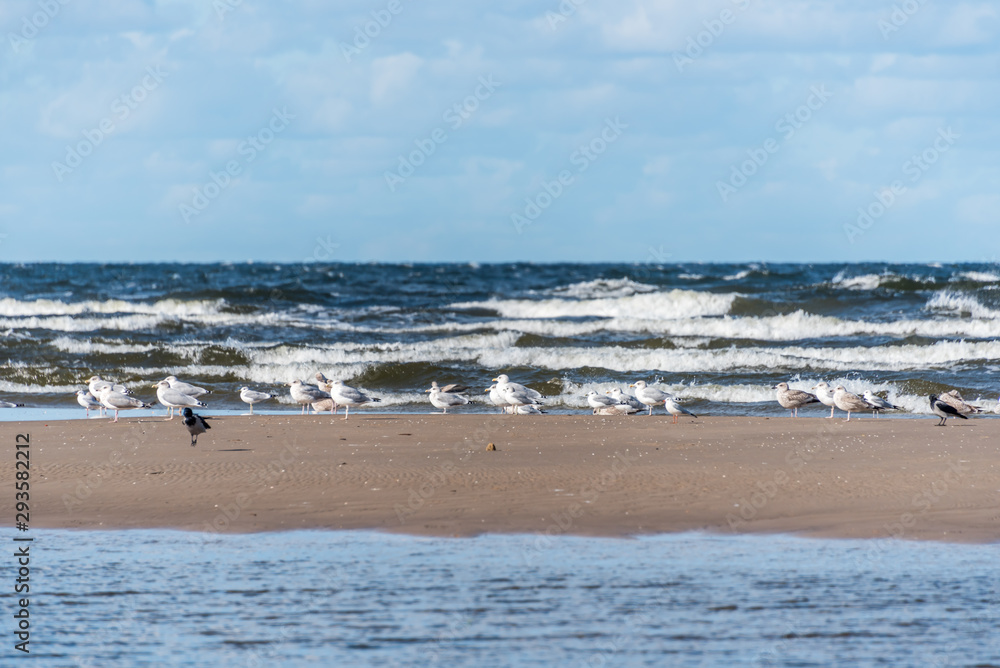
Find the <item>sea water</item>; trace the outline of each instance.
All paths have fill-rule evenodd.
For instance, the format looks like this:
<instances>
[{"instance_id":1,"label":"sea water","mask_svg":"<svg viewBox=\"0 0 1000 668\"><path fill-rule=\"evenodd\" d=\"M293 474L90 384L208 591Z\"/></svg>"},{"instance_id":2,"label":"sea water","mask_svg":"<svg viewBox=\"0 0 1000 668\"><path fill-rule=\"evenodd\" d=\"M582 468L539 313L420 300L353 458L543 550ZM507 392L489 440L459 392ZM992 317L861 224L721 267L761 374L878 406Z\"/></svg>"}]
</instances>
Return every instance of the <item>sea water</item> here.
<instances>
[{"instance_id":1,"label":"sea water","mask_svg":"<svg viewBox=\"0 0 1000 668\"><path fill-rule=\"evenodd\" d=\"M0 400L27 404L25 409L0 410L0 420L42 418L41 410L67 409L83 416L73 394L94 373L129 385L140 399L156 400L151 383L171 374L211 389L208 411L245 411L237 392L244 384L279 395L261 410L296 410L286 384L297 378L310 381L318 370L382 398L370 411L427 412L430 381L467 383L473 402L461 411L493 411L483 392L499 372L542 391L550 413L590 411L584 396L641 380L660 384L696 414L783 415L771 387L784 380L803 390L822 380L858 393L872 389L914 416L929 413L927 395L956 388L970 401L992 413L1000 395L1000 266L993 264L664 264L500 264L254 264L60 264L0 265ZM823 415L822 405L803 413Z\"/></svg>"},{"instance_id":2,"label":"sea water","mask_svg":"<svg viewBox=\"0 0 1000 668\"><path fill-rule=\"evenodd\" d=\"M820 540L775 536L682 534L623 539L488 534L474 538L427 538L369 532L303 531L241 535L216 535L158 530L104 531L31 530L31 666L658 666L1000 666L1000 595L996 575L998 547L890 541ZM2 665L14 665L13 621L7 616ZM12 589L3 586L3 610L14 610ZM1 541L25 536L5 529Z\"/></svg>"}]
</instances>

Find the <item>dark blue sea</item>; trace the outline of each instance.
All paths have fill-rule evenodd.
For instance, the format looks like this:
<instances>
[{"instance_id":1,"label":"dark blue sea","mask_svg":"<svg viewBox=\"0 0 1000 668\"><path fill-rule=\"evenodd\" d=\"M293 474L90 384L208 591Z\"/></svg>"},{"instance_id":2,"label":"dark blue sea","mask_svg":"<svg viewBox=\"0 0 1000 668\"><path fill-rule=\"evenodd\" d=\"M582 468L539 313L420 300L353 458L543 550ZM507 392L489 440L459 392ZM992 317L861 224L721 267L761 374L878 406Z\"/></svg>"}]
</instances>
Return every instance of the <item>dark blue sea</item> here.
<instances>
[{"instance_id":1,"label":"dark blue sea","mask_svg":"<svg viewBox=\"0 0 1000 668\"><path fill-rule=\"evenodd\" d=\"M669 390L697 414L783 414L773 399L772 385L783 380L805 390L822 379L860 394L869 388L912 414L927 413L927 394L955 388L970 402L993 411L1000 391L1000 266L993 264L841 264L819 265L769 264L499 264L495 265L255 264L58 264L0 265L0 399L64 416L59 409L78 410L72 394L94 373L126 384L147 401L156 398L150 383L171 374L211 389L208 412L245 410L236 393L243 384L282 395L259 409L294 410L286 384L295 378L312 379L318 370L382 398L375 411L426 412L429 382L463 382L482 391L499 372L541 391L551 412L588 411L584 395L643 379ZM467 411L494 410L484 401L463 408ZM15 419L14 411L0 411L0 419Z\"/></svg>"}]
</instances>

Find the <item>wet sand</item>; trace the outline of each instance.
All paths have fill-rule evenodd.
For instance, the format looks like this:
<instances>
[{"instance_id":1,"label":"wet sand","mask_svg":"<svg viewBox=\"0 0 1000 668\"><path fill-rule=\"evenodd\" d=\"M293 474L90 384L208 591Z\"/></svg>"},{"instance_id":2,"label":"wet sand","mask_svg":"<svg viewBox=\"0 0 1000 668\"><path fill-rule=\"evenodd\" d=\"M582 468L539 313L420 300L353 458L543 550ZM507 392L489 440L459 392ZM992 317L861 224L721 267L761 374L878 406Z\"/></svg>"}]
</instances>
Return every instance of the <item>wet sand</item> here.
<instances>
[{"instance_id":1,"label":"wet sand","mask_svg":"<svg viewBox=\"0 0 1000 668\"><path fill-rule=\"evenodd\" d=\"M212 419L213 428L192 448L183 425L143 411L141 417L123 417L117 425L106 420L0 423L0 439L9 444L2 468L7 491L0 496L0 507L14 524L14 443L16 434L30 434L30 511L32 528L170 528L199 531L248 532L302 529L369 529L448 536L509 532L617 536L696 530L724 533L777 532L829 537L926 539L959 542L1000 541L1000 419L981 418L935 427L935 419L857 419L726 417L687 419L675 425L664 415L649 417L353 414L347 422L327 416L228 416Z\"/></svg>"}]
</instances>

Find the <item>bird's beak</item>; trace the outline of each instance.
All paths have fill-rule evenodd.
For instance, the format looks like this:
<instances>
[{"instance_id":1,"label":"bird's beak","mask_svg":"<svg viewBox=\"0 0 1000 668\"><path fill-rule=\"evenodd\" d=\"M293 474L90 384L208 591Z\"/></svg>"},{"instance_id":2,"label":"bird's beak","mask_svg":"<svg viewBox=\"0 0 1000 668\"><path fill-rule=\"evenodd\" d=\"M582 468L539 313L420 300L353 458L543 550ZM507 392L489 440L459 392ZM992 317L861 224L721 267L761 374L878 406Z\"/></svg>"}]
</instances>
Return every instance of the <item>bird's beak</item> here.
<instances>
[{"instance_id":1,"label":"bird's beak","mask_svg":"<svg viewBox=\"0 0 1000 668\"><path fill-rule=\"evenodd\" d=\"M491 382L499 382L499 379L497 378L493 378Z\"/></svg>"},{"instance_id":2,"label":"bird's beak","mask_svg":"<svg viewBox=\"0 0 1000 668\"><path fill-rule=\"evenodd\" d=\"M432 391L432 389L429 389L425 390L425 393L428 393Z\"/></svg>"},{"instance_id":3,"label":"bird's beak","mask_svg":"<svg viewBox=\"0 0 1000 668\"><path fill-rule=\"evenodd\" d=\"M635 384L630 384L629 386L630 388L635 387Z\"/></svg>"}]
</instances>

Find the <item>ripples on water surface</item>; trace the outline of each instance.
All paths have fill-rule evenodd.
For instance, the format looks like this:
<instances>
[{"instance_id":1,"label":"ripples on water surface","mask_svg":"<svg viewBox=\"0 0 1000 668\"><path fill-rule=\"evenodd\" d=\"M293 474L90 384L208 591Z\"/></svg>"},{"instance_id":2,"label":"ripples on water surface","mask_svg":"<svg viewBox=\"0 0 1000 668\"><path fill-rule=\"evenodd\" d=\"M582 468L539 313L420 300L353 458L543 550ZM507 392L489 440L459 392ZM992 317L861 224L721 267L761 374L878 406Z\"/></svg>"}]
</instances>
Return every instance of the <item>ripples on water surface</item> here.
<instances>
[{"instance_id":1,"label":"ripples on water surface","mask_svg":"<svg viewBox=\"0 0 1000 668\"><path fill-rule=\"evenodd\" d=\"M363 532L301 532L220 536L161 531L95 532L33 531L32 666L306 666L795 666L876 665L935 666L1000 665L999 598L996 575L997 547L885 541L825 541L768 536L725 537L688 534L621 540L570 537L484 536L473 539L420 538ZM11 594L5 592L5 609L11 609Z\"/></svg>"},{"instance_id":2,"label":"ripples on water surface","mask_svg":"<svg viewBox=\"0 0 1000 668\"><path fill-rule=\"evenodd\" d=\"M871 389L910 411L927 411L926 395L958 387L966 398L991 409L997 405L1000 340L1000 266L993 264L931 265L840 264L508 265L43 265L0 265L0 399L24 402L34 408L76 407L72 394L92 372L133 384L141 397L154 398L148 383L172 373L215 389L209 410L244 410L236 390L245 384L280 393L285 406L273 402L260 408L293 409L285 383L321 372L366 388L382 398L378 411L427 411L426 389L432 380L465 382L483 390L501 370L543 391L553 412L586 410L584 395L641 379L659 379L698 414L784 414L774 401L771 386L783 379L806 389L821 379L860 392ZM490 410L482 403L462 410Z\"/></svg>"}]
</instances>

